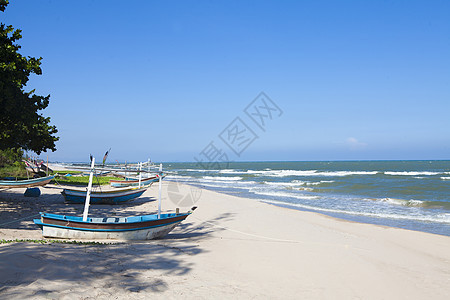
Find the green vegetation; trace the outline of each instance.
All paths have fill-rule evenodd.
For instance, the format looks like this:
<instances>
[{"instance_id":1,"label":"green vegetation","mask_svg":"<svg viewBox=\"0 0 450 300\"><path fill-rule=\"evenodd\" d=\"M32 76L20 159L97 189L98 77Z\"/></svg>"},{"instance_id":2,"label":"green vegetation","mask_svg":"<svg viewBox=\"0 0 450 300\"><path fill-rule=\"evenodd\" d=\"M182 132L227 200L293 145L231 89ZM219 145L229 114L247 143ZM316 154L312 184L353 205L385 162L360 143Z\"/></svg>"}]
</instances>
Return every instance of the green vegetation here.
<instances>
[{"instance_id":1,"label":"green vegetation","mask_svg":"<svg viewBox=\"0 0 450 300\"><path fill-rule=\"evenodd\" d=\"M23 151L19 149L7 149L3 150L0 150L0 178L5 177L10 177L25 178L27 177L27 173L25 168L25 164L21 160L23 155Z\"/></svg>"},{"instance_id":2,"label":"green vegetation","mask_svg":"<svg viewBox=\"0 0 450 300\"><path fill-rule=\"evenodd\" d=\"M81 242L83 241L59 240L54 240L26 239L18 239L10 240L0 239L0 244L18 243L29 242L27 243L46 244L52 244L56 243L61 244L67 244L88 245L105 245L110 243L107 243L91 241Z\"/></svg>"},{"instance_id":3,"label":"green vegetation","mask_svg":"<svg viewBox=\"0 0 450 300\"><path fill-rule=\"evenodd\" d=\"M54 171L53 170L52 175L65 175L67 174L76 175L84 173L81 171L74 171L70 170L70 171L65 170L63 171Z\"/></svg>"},{"instance_id":4,"label":"green vegetation","mask_svg":"<svg viewBox=\"0 0 450 300\"><path fill-rule=\"evenodd\" d=\"M57 183L67 185L74 185L87 186L89 182L89 176L59 176L53 180L52 179L52 183ZM93 180L93 185L108 185L110 180L120 180L123 178L115 177L103 176L101 177L94 177ZM65 174L70 173L70 174L74 174L71 170L70 172L66 172Z\"/></svg>"},{"instance_id":5,"label":"green vegetation","mask_svg":"<svg viewBox=\"0 0 450 300\"><path fill-rule=\"evenodd\" d=\"M9 177L14 177L18 179L27 179L27 173L23 164L24 163L19 162L15 162L13 165L7 166L0 168L0 178Z\"/></svg>"},{"instance_id":6,"label":"green vegetation","mask_svg":"<svg viewBox=\"0 0 450 300\"><path fill-rule=\"evenodd\" d=\"M16 149L36 152L38 154L48 149L56 151L55 143L59 138L54 135L58 132L55 126L50 125L50 117L44 117L40 111L46 108L49 104L50 95L44 96L39 96L35 94L35 90L27 91L24 90L31 74L41 75L42 71L40 67L42 58L27 57L23 56L17 51L22 47L16 43L21 37L21 30L15 29L10 25L0 24L0 118L0 150L20 151ZM5 0L0 0L0 12L4 12L9 1Z\"/></svg>"}]
</instances>

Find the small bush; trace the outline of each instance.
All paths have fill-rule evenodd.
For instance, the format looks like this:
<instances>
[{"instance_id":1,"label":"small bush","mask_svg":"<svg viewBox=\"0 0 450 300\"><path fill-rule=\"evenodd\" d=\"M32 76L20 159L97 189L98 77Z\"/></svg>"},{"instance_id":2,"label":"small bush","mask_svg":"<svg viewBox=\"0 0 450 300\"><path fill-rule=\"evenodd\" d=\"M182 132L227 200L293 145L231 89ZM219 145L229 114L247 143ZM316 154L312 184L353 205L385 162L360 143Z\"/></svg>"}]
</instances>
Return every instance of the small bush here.
<instances>
[{"instance_id":1,"label":"small bush","mask_svg":"<svg viewBox=\"0 0 450 300\"><path fill-rule=\"evenodd\" d=\"M13 149L8 149L0 150L0 168L13 165L16 162L21 162L23 155L23 150L19 149L11 148Z\"/></svg>"},{"instance_id":2,"label":"small bush","mask_svg":"<svg viewBox=\"0 0 450 300\"><path fill-rule=\"evenodd\" d=\"M6 177L27 178L27 173L25 168L25 164L22 161L23 151L20 149L6 149L4 150L0 150L0 177Z\"/></svg>"}]
</instances>

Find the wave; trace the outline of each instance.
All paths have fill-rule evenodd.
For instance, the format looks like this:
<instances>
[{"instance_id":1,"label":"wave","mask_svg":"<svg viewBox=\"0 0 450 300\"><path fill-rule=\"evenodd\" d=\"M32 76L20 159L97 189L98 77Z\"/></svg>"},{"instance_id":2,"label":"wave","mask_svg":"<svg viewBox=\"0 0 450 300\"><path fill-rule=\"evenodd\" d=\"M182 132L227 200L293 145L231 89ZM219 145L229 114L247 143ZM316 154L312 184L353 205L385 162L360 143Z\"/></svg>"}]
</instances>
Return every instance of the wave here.
<instances>
[{"instance_id":1,"label":"wave","mask_svg":"<svg viewBox=\"0 0 450 300\"><path fill-rule=\"evenodd\" d=\"M439 209L450 210L450 202L440 201L436 201L416 200L412 199L410 200L391 198L386 197L388 198L365 198L361 200L367 200L379 202L386 203L394 205L410 207L416 207L428 209Z\"/></svg>"},{"instance_id":2,"label":"wave","mask_svg":"<svg viewBox=\"0 0 450 300\"><path fill-rule=\"evenodd\" d=\"M275 170L265 171L253 170L249 170L245 172L240 172L243 174L245 173L266 176L277 177L300 176L306 177L309 176L314 176L335 177L339 177L357 175L374 175L378 173L378 171L329 171L307 170Z\"/></svg>"},{"instance_id":3,"label":"wave","mask_svg":"<svg viewBox=\"0 0 450 300\"><path fill-rule=\"evenodd\" d=\"M195 177L183 175L176 175L170 174L165 177L165 180L175 180L179 179L184 180L190 180L195 178Z\"/></svg>"},{"instance_id":4,"label":"wave","mask_svg":"<svg viewBox=\"0 0 450 300\"><path fill-rule=\"evenodd\" d=\"M219 173L226 174L244 174L245 172L234 169L222 169L224 170L220 170Z\"/></svg>"},{"instance_id":5,"label":"wave","mask_svg":"<svg viewBox=\"0 0 450 300\"><path fill-rule=\"evenodd\" d=\"M241 189L247 190L247 191L253 187L256 183L257 182L252 181L246 182L248 181L239 181L235 182L231 181L224 181L204 180L198 180L194 182L191 181L189 184L190 184L196 185L202 187L222 188L230 189L230 188L238 190Z\"/></svg>"},{"instance_id":6,"label":"wave","mask_svg":"<svg viewBox=\"0 0 450 300\"><path fill-rule=\"evenodd\" d=\"M179 169L178 171L195 172L203 173L210 172L220 172L219 170L215 169Z\"/></svg>"},{"instance_id":7,"label":"wave","mask_svg":"<svg viewBox=\"0 0 450 300\"><path fill-rule=\"evenodd\" d=\"M385 171L384 173L385 175L400 176L431 176L441 174L443 173L437 172L430 172L426 171L422 172L412 171L400 171L396 172L392 171Z\"/></svg>"},{"instance_id":8,"label":"wave","mask_svg":"<svg viewBox=\"0 0 450 300\"><path fill-rule=\"evenodd\" d=\"M407 200L391 198L382 198L384 199L380 199L379 201L391 204L404 206L415 207L424 207L426 206L426 202L425 201L415 200Z\"/></svg>"},{"instance_id":9,"label":"wave","mask_svg":"<svg viewBox=\"0 0 450 300\"><path fill-rule=\"evenodd\" d=\"M315 176L334 177L338 177L358 175L375 175L379 173L378 171L330 171L308 170L272 170L268 169L264 170L249 170L245 171L230 169L220 170L219 173L238 174L252 174L257 175L277 177L298 176ZM430 176L442 174L450 174L450 172L443 172L421 171L385 171L383 172L385 175L398 176Z\"/></svg>"},{"instance_id":10,"label":"wave","mask_svg":"<svg viewBox=\"0 0 450 300\"><path fill-rule=\"evenodd\" d=\"M325 180L317 182L302 181L298 180L294 180L290 182L279 182L267 181L263 181L263 183L272 186L278 186L288 188L298 188L302 190L309 190L309 191L313 190L312 188L304 187L305 186L315 186L319 185L323 183L332 183L335 181L327 181Z\"/></svg>"},{"instance_id":11,"label":"wave","mask_svg":"<svg viewBox=\"0 0 450 300\"><path fill-rule=\"evenodd\" d=\"M253 188L249 190L251 191L249 192L253 192L254 194L267 196L286 197L294 198L299 199L307 200L311 200L321 198L318 196L302 195L276 191L267 191L257 190Z\"/></svg>"},{"instance_id":12,"label":"wave","mask_svg":"<svg viewBox=\"0 0 450 300\"><path fill-rule=\"evenodd\" d=\"M287 182L279 182L263 181L264 184L275 186L295 187L306 185L309 182L305 182L296 180L295 181Z\"/></svg>"},{"instance_id":13,"label":"wave","mask_svg":"<svg viewBox=\"0 0 450 300\"><path fill-rule=\"evenodd\" d=\"M367 217L378 218L415 221L430 222L443 223L450 224L450 213L442 213L437 215L431 216L421 215L423 216L411 215L405 215L385 213L377 213L365 212L349 211L338 209L333 209L318 207L313 206L309 205L279 201L260 199L260 201L271 204L291 207L295 207L310 210L321 212L335 213L342 214L362 216Z\"/></svg>"},{"instance_id":14,"label":"wave","mask_svg":"<svg viewBox=\"0 0 450 300\"><path fill-rule=\"evenodd\" d=\"M445 180L450 180L450 177L440 177L440 179Z\"/></svg>"},{"instance_id":15,"label":"wave","mask_svg":"<svg viewBox=\"0 0 450 300\"><path fill-rule=\"evenodd\" d=\"M306 185L319 185L325 183L332 183L336 181L330 180L321 180L323 181L315 182L306 182Z\"/></svg>"},{"instance_id":16,"label":"wave","mask_svg":"<svg viewBox=\"0 0 450 300\"><path fill-rule=\"evenodd\" d=\"M211 176L203 176L203 179L217 181L236 181L244 179L241 177L236 176L234 177L229 177Z\"/></svg>"}]
</instances>

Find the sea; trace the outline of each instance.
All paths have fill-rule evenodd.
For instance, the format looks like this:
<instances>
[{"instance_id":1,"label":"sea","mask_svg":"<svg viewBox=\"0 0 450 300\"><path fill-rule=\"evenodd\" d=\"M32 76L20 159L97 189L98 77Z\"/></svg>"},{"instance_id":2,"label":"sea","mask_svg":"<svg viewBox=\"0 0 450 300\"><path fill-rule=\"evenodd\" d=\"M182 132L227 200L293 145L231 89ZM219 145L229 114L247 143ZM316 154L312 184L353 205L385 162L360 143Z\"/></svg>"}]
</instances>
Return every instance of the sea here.
<instances>
[{"instance_id":1,"label":"sea","mask_svg":"<svg viewBox=\"0 0 450 300\"><path fill-rule=\"evenodd\" d=\"M164 163L164 169L168 174L165 180L176 181L219 192L252 199L270 204L303 211L311 211L346 220L381 225L450 236L450 161L354 161L274 162L235 162L207 167L198 163Z\"/></svg>"}]
</instances>

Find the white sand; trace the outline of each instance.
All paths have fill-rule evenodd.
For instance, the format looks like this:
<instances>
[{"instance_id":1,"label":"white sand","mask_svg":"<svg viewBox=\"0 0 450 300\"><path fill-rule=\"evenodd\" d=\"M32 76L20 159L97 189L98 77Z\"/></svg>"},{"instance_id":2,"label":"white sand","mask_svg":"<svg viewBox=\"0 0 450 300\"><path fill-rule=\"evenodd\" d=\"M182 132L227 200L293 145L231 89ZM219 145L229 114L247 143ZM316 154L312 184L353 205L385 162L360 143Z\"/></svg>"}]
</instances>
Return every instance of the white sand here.
<instances>
[{"instance_id":1,"label":"white sand","mask_svg":"<svg viewBox=\"0 0 450 300\"><path fill-rule=\"evenodd\" d=\"M273 206L256 201L165 182L163 190L163 211L180 206L182 211L188 210L193 203L187 195L201 196L195 204L200 208L165 238L160 240L102 245L87 245L16 243L0 245L0 299L24 299L30 297L37 299L185 299L247 298L268 299L448 299L450 292L450 237L338 220L314 213L296 211ZM40 211L82 215L83 205L65 205L58 189L47 186L39 198L25 198L21 189L0 192L0 239L41 239L41 232L30 220ZM90 216L147 214L156 212L156 199L158 192L156 184L140 198L123 205L111 206L91 205Z\"/></svg>"}]
</instances>

